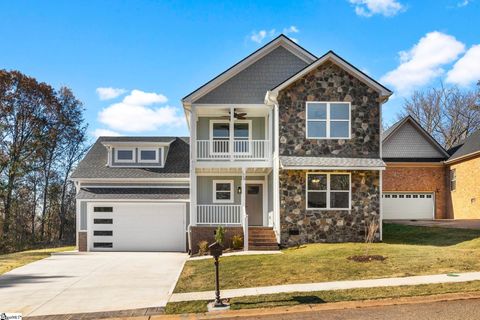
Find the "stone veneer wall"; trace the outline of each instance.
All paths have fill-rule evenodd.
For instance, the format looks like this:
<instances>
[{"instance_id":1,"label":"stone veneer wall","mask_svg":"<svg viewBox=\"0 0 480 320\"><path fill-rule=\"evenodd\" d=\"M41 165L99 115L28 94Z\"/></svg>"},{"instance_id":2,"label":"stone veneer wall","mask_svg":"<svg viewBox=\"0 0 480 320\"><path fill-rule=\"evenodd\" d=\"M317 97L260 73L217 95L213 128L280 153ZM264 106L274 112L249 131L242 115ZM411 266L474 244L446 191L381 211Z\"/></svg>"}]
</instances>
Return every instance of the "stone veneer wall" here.
<instances>
[{"instance_id":1,"label":"stone veneer wall","mask_svg":"<svg viewBox=\"0 0 480 320\"><path fill-rule=\"evenodd\" d=\"M306 170L280 170L280 209L281 231L281 245L287 247L305 243L328 242L363 242L365 235L365 227L374 219L380 220L379 171L351 171L351 210L306 210ZM292 234L294 230L298 231L298 235ZM377 241L381 234L377 233Z\"/></svg>"},{"instance_id":2,"label":"stone veneer wall","mask_svg":"<svg viewBox=\"0 0 480 320\"><path fill-rule=\"evenodd\" d=\"M210 245L215 241L214 238L215 231L217 227L209 226L192 226L190 232L190 247L191 245L190 251L192 255L198 253L198 242L206 240ZM224 246L227 248L231 246L232 237L235 235L240 235L243 237L243 227L225 227L225 241Z\"/></svg>"},{"instance_id":3,"label":"stone veneer wall","mask_svg":"<svg viewBox=\"0 0 480 320\"><path fill-rule=\"evenodd\" d=\"M331 62L327 62L279 92L277 99L279 104L280 126L280 155L305 156L319 156L326 157L331 156L365 158L378 158L380 143L380 111L379 94L361 81ZM351 102L351 139L332 139L326 140L306 139L306 114L305 109L307 101L324 101Z\"/></svg>"}]
</instances>

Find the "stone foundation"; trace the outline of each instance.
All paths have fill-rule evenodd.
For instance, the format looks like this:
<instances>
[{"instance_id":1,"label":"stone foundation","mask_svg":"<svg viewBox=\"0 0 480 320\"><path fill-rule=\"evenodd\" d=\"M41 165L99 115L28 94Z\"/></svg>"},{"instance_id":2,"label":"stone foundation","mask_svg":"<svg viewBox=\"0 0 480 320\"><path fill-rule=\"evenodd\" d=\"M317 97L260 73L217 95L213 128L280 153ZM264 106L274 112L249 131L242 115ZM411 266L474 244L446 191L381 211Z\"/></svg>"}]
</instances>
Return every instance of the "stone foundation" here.
<instances>
[{"instance_id":1,"label":"stone foundation","mask_svg":"<svg viewBox=\"0 0 480 320\"><path fill-rule=\"evenodd\" d=\"M363 242L365 238L365 229L372 220L380 221L380 204L379 171L351 171L351 210L306 210L306 170L280 170L280 202L281 238L281 245L287 247L307 243L330 242ZM380 233L378 232L375 239L380 240Z\"/></svg>"},{"instance_id":2,"label":"stone foundation","mask_svg":"<svg viewBox=\"0 0 480 320\"><path fill-rule=\"evenodd\" d=\"M86 252L88 250L87 247L87 232L85 231L81 232L78 232L78 251L82 252Z\"/></svg>"},{"instance_id":3,"label":"stone foundation","mask_svg":"<svg viewBox=\"0 0 480 320\"><path fill-rule=\"evenodd\" d=\"M192 226L190 232L190 237L189 241L191 254L195 254L198 253L198 243L205 240L210 244L214 242L215 231L218 227L208 226ZM225 240L224 247L230 247L231 245L232 237L235 235L240 235L243 237L243 227L225 227Z\"/></svg>"}]
</instances>

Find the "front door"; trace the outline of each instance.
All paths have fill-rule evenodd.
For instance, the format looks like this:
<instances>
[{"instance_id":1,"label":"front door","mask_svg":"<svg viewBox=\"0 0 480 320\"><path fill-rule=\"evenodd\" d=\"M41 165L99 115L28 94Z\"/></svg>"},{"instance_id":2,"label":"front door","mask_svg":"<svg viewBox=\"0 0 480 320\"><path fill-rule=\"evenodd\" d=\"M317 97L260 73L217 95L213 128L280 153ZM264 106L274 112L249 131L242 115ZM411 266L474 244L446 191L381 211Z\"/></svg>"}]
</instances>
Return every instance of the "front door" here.
<instances>
[{"instance_id":1,"label":"front door","mask_svg":"<svg viewBox=\"0 0 480 320\"><path fill-rule=\"evenodd\" d=\"M263 189L261 184L246 184L246 212L248 215L248 222L249 226L263 226Z\"/></svg>"}]
</instances>

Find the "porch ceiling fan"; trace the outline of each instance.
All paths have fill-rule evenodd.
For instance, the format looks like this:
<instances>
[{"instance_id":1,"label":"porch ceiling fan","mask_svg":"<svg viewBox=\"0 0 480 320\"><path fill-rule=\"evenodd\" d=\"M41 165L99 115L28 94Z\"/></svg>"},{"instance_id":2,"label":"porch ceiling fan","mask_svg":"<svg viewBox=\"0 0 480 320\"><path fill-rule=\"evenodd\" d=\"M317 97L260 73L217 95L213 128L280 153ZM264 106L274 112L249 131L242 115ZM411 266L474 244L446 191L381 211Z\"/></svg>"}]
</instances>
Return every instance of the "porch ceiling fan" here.
<instances>
[{"instance_id":1,"label":"porch ceiling fan","mask_svg":"<svg viewBox=\"0 0 480 320\"><path fill-rule=\"evenodd\" d=\"M243 112L236 112L236 109L234 109L234 118L240 120L245 120L246 118L247 113ZM228 116L222 116L223 119L230 119L230 110L228 113Z\"/></svg>"}]
</instances>

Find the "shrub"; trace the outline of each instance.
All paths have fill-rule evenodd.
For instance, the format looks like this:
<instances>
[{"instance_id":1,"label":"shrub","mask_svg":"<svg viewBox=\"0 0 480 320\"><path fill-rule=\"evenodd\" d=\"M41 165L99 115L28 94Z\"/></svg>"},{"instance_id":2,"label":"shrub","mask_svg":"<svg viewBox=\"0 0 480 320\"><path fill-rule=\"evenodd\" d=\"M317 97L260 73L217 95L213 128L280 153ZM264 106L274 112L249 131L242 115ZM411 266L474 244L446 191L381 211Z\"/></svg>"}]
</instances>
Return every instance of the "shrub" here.
<instances>
[{"instance_id":1,"label":"shrub","mask_svg":"<svg viewBox=\"0 0 480 320\"><path fill-rule=\"evenodd\" d=\"M243 237L241 235L237 234L232 237L232 248L236 250L239 249L241 249L243 246Z\"/></svg>"},{"instance_id":2,"label":"shrub","mask_svg":"<svg viewBox=\"0 0 480 320\"><path fill-rule=\"evenodd\" d=\"M203 240L198 243L199 252L198 250L199 255L205 255L208 251L209 250L208 247L209 245L207 241Z\"/></svg>"},{"instance_id":3,"label":"shrub","mask_svg":"<svg viewBox=\"0 0 480 320\"><path fill-rule=\"evenodd\" d=\"M216 242L222 245L223 245L225 236L225 228L222 226L218 226L218 227L215 232L215 237L214 237Z\"/></svg>"}]
</instances>

